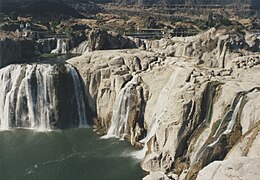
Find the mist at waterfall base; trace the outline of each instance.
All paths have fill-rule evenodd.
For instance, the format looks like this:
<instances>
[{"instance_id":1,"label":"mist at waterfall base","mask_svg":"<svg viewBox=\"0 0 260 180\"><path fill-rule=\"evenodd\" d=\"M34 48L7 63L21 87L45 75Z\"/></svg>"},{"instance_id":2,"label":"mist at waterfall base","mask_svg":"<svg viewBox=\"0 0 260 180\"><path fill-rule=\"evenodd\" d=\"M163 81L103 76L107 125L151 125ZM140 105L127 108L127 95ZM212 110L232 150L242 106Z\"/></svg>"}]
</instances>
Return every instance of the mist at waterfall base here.
<instances>
[{"instance_id":1,"label":"mist at waterfall base","mask_svg":"<svg viewBox=\"0 0 260 180\"><path fill-rule=\"evenodd\" d=\"M22 180L38 180L60 180L78 180L82 179L93 180L115 180L119 179L126 180L136 180L141 179L144 175L140 167L139 162L126 155L135 150L126 141L118 141L118 139L101 139L89 128L82 128L80 129L71 129L62 131L40 132L22 129L17 129L9 131L0 131L0 179L3 180L17 179Z\"/></svg>"},{"instance_id":2,"label":"mist at waterfall base","mask_svg":"<svg viewBox=\"0 0 260 180\"><path fill-rule=\"evenodd\" d=\"M34 63L30 64L13 64L1 69L0 70L0 90L2 94L0 100L0 180L78 180L82 179L95 180L115 180L119 179L128 180L136 180L140 179L144 176L138 162L129 156L133 150L129 143L115 139L101 139L93 132L91 128L77 128L79 127L87 127L84 97L79 75L74 67L69 64L57 63ZM52 131L50 129L64 129L66 130Z\"/></svg>"}]
</instances>

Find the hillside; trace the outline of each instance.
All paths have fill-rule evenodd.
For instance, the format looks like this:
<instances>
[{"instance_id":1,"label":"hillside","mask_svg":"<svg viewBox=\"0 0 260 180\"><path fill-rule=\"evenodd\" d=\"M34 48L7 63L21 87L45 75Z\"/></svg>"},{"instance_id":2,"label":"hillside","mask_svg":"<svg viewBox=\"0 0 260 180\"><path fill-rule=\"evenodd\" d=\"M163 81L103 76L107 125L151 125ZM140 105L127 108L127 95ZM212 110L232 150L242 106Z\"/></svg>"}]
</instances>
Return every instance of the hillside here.
<instances>
[{"instance_id":1,"label":"hillside","mask_svg":"<svg viewBox=\"0 0 260 180\"><path fill-rule=\"evenodd\" d=\"M14 14L17 15L28 16L32 16L38 18L51 19L55 18L56 19L61 19L73 17L76 18L80 18L95 14L99 9L96 4L88 2L89 1L71 1L49 0L43 0L45 1L37 0L23 0L19 1L15 0L8 1L10 0L2 0L4 1L0 1L0 6L1 10L0 11L6 15Z\"/></svg>"},{"instance_id":2,"label":"hillside","mask_svg":"<svg viewBox=\"0 0 260 180\"><path fill-rule=\"evenodd\" d=\"M140 0L114 0L114 2L124 5L136 4L139 5L147 5L160 4L179 5L189 5L193 6L200 5L231 5L238 6L238 7L242 5L248 5L255 9L259 9L260 7L260 2L257 0Z\"/></svg>"}]
</instances>

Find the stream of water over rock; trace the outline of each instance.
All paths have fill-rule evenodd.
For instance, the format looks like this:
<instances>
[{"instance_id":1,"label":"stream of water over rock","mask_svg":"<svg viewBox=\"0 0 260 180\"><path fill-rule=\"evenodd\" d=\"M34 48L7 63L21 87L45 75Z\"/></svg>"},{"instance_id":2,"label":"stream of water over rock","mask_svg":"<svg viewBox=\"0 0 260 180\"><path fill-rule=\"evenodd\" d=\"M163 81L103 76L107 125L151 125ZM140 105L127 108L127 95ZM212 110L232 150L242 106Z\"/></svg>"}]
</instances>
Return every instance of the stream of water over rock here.
<instances>
[{"instance_id":1,"label":"stream of water over rock","mask_svg":"<svg viewBox=\"0 0 260 180\"><path fill-rule=\"evenodd\" d=\"M144 175L139 165L138 161L129 156L134 150L129 143L115 139L101 139L93 132L91 128L77 128L87 125L87 108L84 100L85 96L80 77L74 67L68 64L52 62L54 63L42 63L22 64L10 65L0 70L0 88L2 95L0 98L0 180L73 180L115 180L119 179L130 180L136 180L141 179ZM64 129L62 130L53 130L54 129Z\"/></svg>"}]
</instances>

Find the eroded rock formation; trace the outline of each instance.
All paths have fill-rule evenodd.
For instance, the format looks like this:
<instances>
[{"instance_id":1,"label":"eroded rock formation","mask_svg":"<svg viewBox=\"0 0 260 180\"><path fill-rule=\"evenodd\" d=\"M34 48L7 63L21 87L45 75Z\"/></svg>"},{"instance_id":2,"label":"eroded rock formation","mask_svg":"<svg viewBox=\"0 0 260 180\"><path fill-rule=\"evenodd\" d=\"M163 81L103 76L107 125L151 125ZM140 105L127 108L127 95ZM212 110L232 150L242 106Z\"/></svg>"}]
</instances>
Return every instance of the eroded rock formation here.
<instances>
[{"instance_id":1,"label":"eroded rock formation","mask_svg":"<svg viewBox=\"0 0 260 180\"><path fill-rule=\"evenodd\" d=\"M247 169L251 168L256 159L260 159L258 151L257 153L260 115L259 108L260 87L259 44L255 36L247 34L227 34L212 29L207 32L193 37L165 39L145 43L147 50L134 49L130 50L97 51L84 53L81 57L74 58L68 61L76 66L84 81L89 104L93 113L96 117L94 124L97 131L101 133L128 139L134 145L143 146L142 150L136 153L135 156L142 158L141 167L151 173L145 179L200 179L205 179L205 175L216 179L215 174L222 174L227 178L231 174L240 177L248 177L259 178L257 166L255 171L243 172ZM243 161L249 163L238 170ZM234 168L235 170L231 172L226 168Z\"/></svg>"},{"instance_id":2,"label":"eroded rock formation","mask_svg":"<svg viewBox=\"0 0 260 180\"><path fill-rule=\"evenodd\" d=\"M78 46L71 50L72 53L81 54L82 54L86 51L91 52L89 51L100 50L121 49L123 49L136 48L137 46L134 41L133 41L126 37L124 37L119 34L108 32L104 30L98 29L93 29L87 33L87 40L84 41L79 44Z\"/></svg>"}]
</instances>

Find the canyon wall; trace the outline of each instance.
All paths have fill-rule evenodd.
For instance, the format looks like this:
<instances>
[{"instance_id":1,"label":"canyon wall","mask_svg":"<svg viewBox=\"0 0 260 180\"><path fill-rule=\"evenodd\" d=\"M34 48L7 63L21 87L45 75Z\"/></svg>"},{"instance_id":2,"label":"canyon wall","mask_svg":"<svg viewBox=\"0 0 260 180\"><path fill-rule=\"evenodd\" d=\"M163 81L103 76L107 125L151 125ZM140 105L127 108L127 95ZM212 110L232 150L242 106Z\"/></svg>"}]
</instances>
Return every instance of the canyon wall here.
<instances>
[{"instance_id":1,"label":"canyon wall","mask_svg":"<svg viewBox=\"0 0 260 180\"><path fill-rule=\"evenodd\" d=\"M82 54L87 51L90 52L90 51L101 50L121 49L137 48L136 42L129 38L116 33L108 32L104 30L98 29L94 29L87 32L86 33L86 40L85 40L72 49L71 50L72 53L78 54Z\"/></svg>"},{"instance_id":2,"label":"canyon wall","mask_svg":"<svg viewBox=\"0 0 260 180\"><path fill-rule=\"evenodd\" d=\"M31 62L31 58L34 57L34 44L32 40L22 39L17 40L13 40L8 38L1 38L0 41L0 68L4 67L10 64L16 63Z\"/></svg>"},{"instance_id":3,"label":"canyon wall","mask_svg":"<svg viewBox=\"0 0 260 180\"><path fill-rule=\"evenodd\" d=\"M260 68L259 39L250 33L238 34L229 34L212 29L207 32L191 37L181 38L163 39L156 41L145 41L146 50L136 49L86 52L82 56L71 59L68 62L74 65L78 70L84 82L87 100L94 118L94 127L97 132L108 137L126 138L133 145L142 149L132 155L142 159L141 168L151 173L143 179L206 179L210 177L217 179L221 175L227 179L232 176L239 177L250 177L254 179L259 178L259 165L253 166L260 157L257 151L258 145L259 123L260 117L259 106Z\"/></svg>"}]
</instances>

